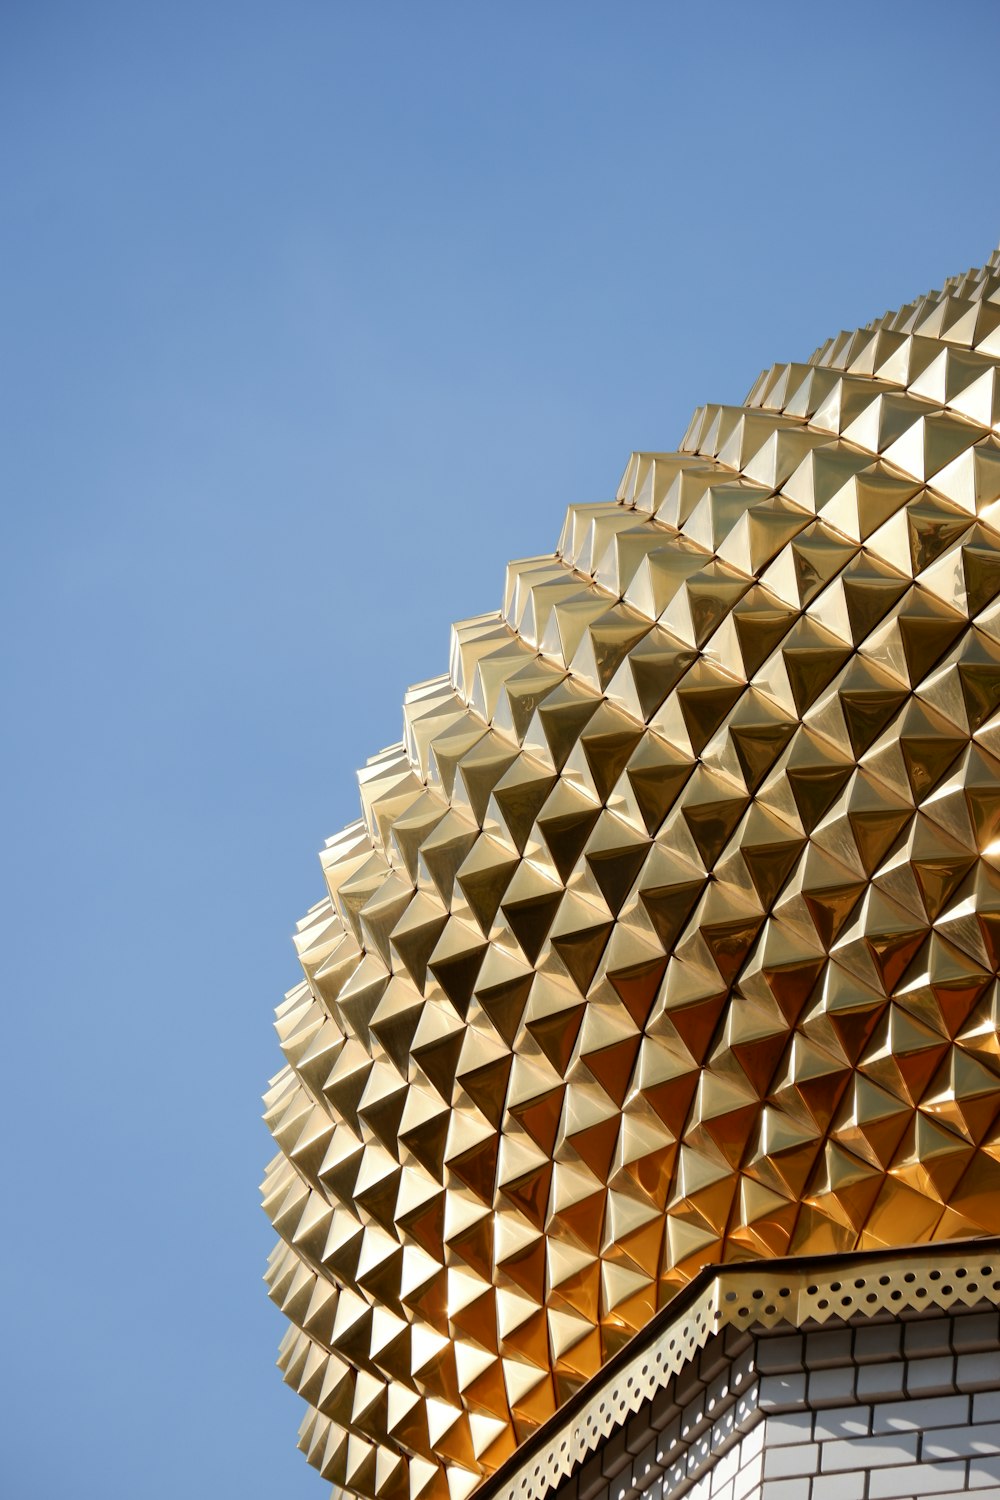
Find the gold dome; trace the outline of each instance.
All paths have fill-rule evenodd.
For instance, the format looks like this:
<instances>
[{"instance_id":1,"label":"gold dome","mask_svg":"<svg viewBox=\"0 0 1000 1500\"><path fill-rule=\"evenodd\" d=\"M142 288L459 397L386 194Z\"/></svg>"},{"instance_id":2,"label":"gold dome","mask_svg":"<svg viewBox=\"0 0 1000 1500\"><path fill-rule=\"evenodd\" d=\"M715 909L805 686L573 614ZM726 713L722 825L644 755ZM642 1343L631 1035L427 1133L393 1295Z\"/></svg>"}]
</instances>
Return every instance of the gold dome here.
<instances>
[{"instance_id":1,"label":"gold dome","mask_svg":"<svg viewBox=\"0 0 1000 1500\"><path fill-rule=\"evenodd\" d=\"M277 1012L285 1065L267 1096L267 1120L280 1150L266 1175L265 1206L280 1237L269 1271L270 1294L291 1320L279 1364L309 1405L300 1444L323 1476L360 1497L462 1500L707 1263L946 1241L1000 1233L1000 712L1000 251L985 268L757 380L743 406L700 408L676 454L633 454L614 503L571 507L556 554L510 565L503 610L454 627L450 672L407 694L404 738L359 773L363 815L321 855L328 893L300 924L297 941L305 978Z\"/></svg>"}]
</instances>

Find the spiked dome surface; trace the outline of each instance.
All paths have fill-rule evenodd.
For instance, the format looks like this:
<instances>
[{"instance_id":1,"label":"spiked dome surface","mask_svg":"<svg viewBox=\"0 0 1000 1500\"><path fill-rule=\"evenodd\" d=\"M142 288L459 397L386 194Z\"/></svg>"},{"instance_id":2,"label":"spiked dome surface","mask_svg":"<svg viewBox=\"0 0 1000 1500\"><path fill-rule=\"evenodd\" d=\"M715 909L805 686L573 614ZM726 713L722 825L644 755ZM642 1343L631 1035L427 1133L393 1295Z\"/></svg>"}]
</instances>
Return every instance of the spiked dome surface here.
<instances>
[{"instance_id":1,"label":"spiked dome surface","mask_svg":"<svg viewBox=\"0 0 1000 1500\"><path fill-rule=\"evenodd\" d=\"M265 1180L265 1206L280 1238L268 1271L270 1294L291 1320L278 1362L308 1404L299 1446L334 1487L362 1496L463 1500L706 1263L964 1239L1000 1231L1000 263L1000 259L756 382L744 406L699 408L677 454L633 454L614 503L571 507L556 554L510 565L503 611L455 626L449 674L411 689L404 705L405 737L359 773L363 816L321 854L327 892L297 931L304 979L277 1012L285 1064L267 1095L267 1119L279 1149Z\"/></svg>"}]
</instances>

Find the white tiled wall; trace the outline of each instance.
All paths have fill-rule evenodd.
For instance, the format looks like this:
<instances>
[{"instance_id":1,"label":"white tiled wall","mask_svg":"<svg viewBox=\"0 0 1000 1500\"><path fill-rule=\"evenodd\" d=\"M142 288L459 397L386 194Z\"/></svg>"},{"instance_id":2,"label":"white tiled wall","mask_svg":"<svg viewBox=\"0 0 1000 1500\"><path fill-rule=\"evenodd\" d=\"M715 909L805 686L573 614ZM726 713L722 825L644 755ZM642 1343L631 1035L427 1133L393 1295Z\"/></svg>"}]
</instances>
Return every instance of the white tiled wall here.
<instances>
[{"instance_id":1,"label":"white tiled wall","mask_svg":"<svg viewBox=\"0 0 1000 1500\"><path fill-rule=\"evenodd\" d=\"M1000 1500L1000 1315L992 1311L815 1330L807 1334L721 1336L666 1390L660 1393L555 1493L553 1500L875 1500L946 1500L960 1495L981 1500Z\"/></svg>"}]
</instances>

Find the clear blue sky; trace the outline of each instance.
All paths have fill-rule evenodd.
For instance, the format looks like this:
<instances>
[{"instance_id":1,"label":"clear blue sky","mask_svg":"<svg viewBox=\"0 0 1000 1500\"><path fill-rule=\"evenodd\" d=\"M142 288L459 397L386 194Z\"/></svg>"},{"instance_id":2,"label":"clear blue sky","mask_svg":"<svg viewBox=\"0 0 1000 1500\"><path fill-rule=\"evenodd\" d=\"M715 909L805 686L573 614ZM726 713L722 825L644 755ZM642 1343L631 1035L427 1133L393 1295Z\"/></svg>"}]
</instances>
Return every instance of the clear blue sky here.
<instances>
[{"instance_id":1,"label":"clear blue sky","mask_svg":"<svg viewBox=\"0 0 1000 1500\"><path fill-rule=\"evenodd\" d=\"M3 493L4 1017L0 1489L6 1500L289 1500L326 1493L294 1448L301 1407L272 1366L282 1328L260 1282L271 1234L255 1199L269 1148L257 1097L278 1060L271 1009L297 977L290 929L322 891L316 849L357 812L353 768L398 735L403 688L445 668L450 620L498 606L506 559L551 549L568 502L608 499L632 447L673 447L700 400L740 400L763 365L794 357L986 258L1000 236L997 106L1000 10L995 3L770 4L394 3L7 0L0 11L0 464Z\"/></svg>"}]
</instances>

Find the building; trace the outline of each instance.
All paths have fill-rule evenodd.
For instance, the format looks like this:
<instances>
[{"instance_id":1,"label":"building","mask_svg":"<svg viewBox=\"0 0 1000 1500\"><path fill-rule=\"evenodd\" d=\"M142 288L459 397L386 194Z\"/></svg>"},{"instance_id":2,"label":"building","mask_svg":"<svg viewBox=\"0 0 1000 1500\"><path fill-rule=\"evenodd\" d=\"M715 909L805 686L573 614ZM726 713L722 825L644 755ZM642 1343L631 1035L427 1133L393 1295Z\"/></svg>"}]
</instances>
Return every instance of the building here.
<instances>
[{"instance_id":1,"label":"building","mask_svg":"<svg viewBox=\"0 0 1000 1500\"><path fill-rule=\"evenodd\" d=\"M743 406L699 408L676 453L633 454L613 503L571 507L556 554L510 565L502 610L455 626L449 672L406 695L403 739L360 772L362 816L321 854L327 894L298 927L303 979L277 1013L284 1064L266 1099L278 1152L265 1181L265 1206L280 1237L267 1280L291 1325L278 1362L308 1404L299 1446L337 1490L372 1499L628 1500L639 1495L781 1500L891 1500L966 1492L1000 1498L1000 997L1000 251L987 265L755 382Z\"/></svg>"}]
</instances>

